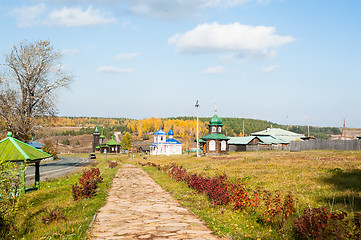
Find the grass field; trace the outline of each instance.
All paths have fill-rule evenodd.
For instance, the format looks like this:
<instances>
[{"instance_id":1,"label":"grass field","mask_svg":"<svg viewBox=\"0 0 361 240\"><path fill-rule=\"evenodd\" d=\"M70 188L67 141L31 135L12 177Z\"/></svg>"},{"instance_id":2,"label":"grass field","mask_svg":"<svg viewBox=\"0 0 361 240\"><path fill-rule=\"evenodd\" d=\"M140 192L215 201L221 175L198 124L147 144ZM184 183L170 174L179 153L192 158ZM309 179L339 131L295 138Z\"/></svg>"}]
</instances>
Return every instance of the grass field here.
<instances>
[{"instance_id":1,"label":"grass field","mask_svg":"<svg viewBox=\"0 0 361 240\"><path fill-rule=\"evenodd\" d=\"M104 156L99 156L96 162L91 166L85 168L84 170L94 167L99 168L104 181L98 184L96 196L90 198L86 198L75 201L72 196L72 185L78 182L78 180L82 175L82 171L49 181L43 181L40 186L40 190L26 194L21 197L21 204L16 221L16 226L13 238L16 239L86 239L89 227L94 215L97 211L105 202L106 197L117 168L109 168ZM51 210L58 210L67 218L58 220L48 223L44 223L43 219L50 215ZM108 160L114 160L115 156L108 156ZM75 156L87 157L87 154L79 155Z\"/></svg>"},{"instance_id":2,"label":"grass field","mask_svg":"<svg viewBox=\"0 0 361 240\"><path fill-rule=\"evenodd\" d=\"M127 159L127 154L119 157L124 161L132 164L151 162L164 166L170 163L176 163L186 168L188 172L210 177L225 174L233 181L240 180L246 184L248 189L254 189L257 185L272 192L279 190L284 195L290 191L295 199L296 216L302 215L303 209L324 206L331 211L343 210L347 212L350 218L356 212L361 212L361 152L322 151L286 152L268 151L264 152L252 152L232 153L228 155L215 157L175 156L149 156L143 160L144 155L138 156L133 159ZM71 188L81 176L80 172L58 179L42 182L40 190L25 195L16 223L18 231L15 238L30 239L87 239L89 225L95 213L104 203L112 180L116 170L109 168L106 160L114 160L120 156L97 154L97 165L104 180L99 186L96 197L73 201ZM235 211L230 206L216 206L211 203L206 195L197 193L183 182L178 182L171 178L167 173L159 171L153 167L143 167L161 186L172 194L180 203L188 208L204 220L209 228L219 235L231 239L294 239L290 224L286 221L281 228L259 222L258 213L251 210ZM45 225L42 220L53 209L59 209L66 216L66 220L61 219ZM87 157L87 154L77 156Z\"/></svg>"},{"instance_id":3,"label":"grass field","mask_svg":"<svg viewBox=\"0 0 361 240\"><path fill-rule=\"evenodd\" d=\"M301 215L304 209L324 206L330 211L344 210L351 216L356 212L361 212L361 152L324 151L288 152L266 151L264 152L251 152L233 153L224 156L206 157L197 158L193 156L148 156L146 160L140 157L131 160L130 163L143 162L153 162L162 166L174 162L184 167L188 172L200 174L204 176L213 176L225 174L233 181L239 179L252 189L259 185L264 189L271 191L279 190L283 194L291 192L296 201L295 205L296 211L295 215ZM235 239L252 238L268 239L273 238L293 238L292 233L283 230L275 235L273 229L258 223L256 219L248 212L232 212L226 207L216 207L206 204L204 199L200 201L190 200L195 194L193 190L187 190L186 184L177 182L152 168L146 167L156 181L166 189L173 193L175 197L189 207L207 222L208 226L220 235L227 236Z\"/></svg>"}]
</instances>

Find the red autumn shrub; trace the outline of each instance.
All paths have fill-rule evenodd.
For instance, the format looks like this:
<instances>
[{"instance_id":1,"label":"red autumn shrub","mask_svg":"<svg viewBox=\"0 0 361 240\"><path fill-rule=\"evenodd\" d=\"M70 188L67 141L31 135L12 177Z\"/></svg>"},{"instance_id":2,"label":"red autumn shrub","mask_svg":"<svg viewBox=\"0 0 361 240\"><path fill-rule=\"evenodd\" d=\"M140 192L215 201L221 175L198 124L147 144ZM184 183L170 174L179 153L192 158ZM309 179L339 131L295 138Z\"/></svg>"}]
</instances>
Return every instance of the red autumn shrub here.
<instances>
[{"instance_id":1,"label":"red autumn shrub","mask_svg":"<svg viewBox=\"0 0 361 240\"><path fill-rule=\"evenodd\" d=\"M86 171L83 172L82 178L79 178L79 186L77 183L72 186L72 192L74 200L77 200L82 197L89 198L95 195L97 186L97 184L101 182L104 179L100 176L100 172L99 168L91 168L90 170Z\"/></svg>"},{"instance_id":2,"label":"red autumn shrub","mask_svg":"<svg viewBox=\"0 0 361 240\"><path fill-rule=\"evenodd\" d=\"M108 161L109 168L113 168L119 165L120 164L116 161Z\"/></svg>"},{"instance_id":3,"label":"red autumn shrub","mask_svg":"<svg viewBox=\"0 0 361 240\"><path fill-rule=\"evenodd\" d=\"M349 239L348 228L348 221L344 218L348 217L346 213L342 211L340 213L334 212L327 212L326 209L321 207L319 208L305 209L302 216L294 220L294 229L296 236L302 239Z\"/></svg>"}]
</instances>

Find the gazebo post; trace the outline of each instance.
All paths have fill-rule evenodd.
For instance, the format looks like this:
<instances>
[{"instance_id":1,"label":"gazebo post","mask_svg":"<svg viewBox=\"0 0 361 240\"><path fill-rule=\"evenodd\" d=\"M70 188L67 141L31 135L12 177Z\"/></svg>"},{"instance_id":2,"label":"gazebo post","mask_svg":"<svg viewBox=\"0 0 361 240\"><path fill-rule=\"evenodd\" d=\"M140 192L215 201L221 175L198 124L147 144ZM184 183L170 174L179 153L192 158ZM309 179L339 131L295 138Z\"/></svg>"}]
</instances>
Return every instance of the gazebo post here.
<instances>
[{"instance_id":1,"label":"gazebo post","mask_svg":"<svg viewBox=\"0 0 361 240\"><path fill-rule=\"evenodd\" d=\"M38 161L36 162L35 163L35 186L38 190L40 187L40 162Z\"/></svg>"},{"instance_id":2,"label":"gazebo post","mask_svg":"<svg viewBox=\"0 0 361 240\"><path fill-rule=\"evenodd\" d=\"M20 167L20 175L21 189L21 193L24 194L25 194L25 187L26 183L25 176L25 161L22 161Z\"/></svg>"}]
</instances>

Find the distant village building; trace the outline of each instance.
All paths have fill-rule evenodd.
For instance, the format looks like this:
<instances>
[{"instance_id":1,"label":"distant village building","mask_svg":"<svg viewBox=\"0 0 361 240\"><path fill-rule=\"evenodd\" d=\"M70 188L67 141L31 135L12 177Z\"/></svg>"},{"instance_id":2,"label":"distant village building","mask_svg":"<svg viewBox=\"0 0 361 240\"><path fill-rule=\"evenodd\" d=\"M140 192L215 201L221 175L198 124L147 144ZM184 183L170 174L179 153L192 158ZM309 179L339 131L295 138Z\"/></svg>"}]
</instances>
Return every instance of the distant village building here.
<instances>
[{"instance_id":1,"label":"distant village building","mask_svg":"<svg viewBox=\"0 0 361 240\"><path fill-rule=\"evenodd\" d=\"M173 138L173 132L171 129L168 133L168 138L167 140L167 136L166 132L165 132L160 129L154 133L154 141L152 145L150 147L150 154L155 155L165 155L182 154L182 143Z\"/></svg>"},{"instance_id":2,"label":"distant village building","mask_svg":"<svg viewBox=\"0 0 361 240\"><path fill-rule=\"evenodd\" d=\"M102 133L100 134L97 127L96 127L93 134L93 152L98 151L101 153L120 153L121 147L120 143L117 143L112 136L111 140L109 140L106 144L105 141L105 137L103 133L103 129L102 128Z\"/></svg>"},{"instance_id":3,"label":"distant village building","mask_svg":"<svg viewBox=\"0 0 361 240\"><path fill-rule=\"evenodd\" d=\"M249 136L245 137L230 137L229 146L230 144L230 151L250 151L271 150L289 150L289 145L291 141L303 141L306 137L302 134L295 133L293 132L278 128L268 128L268 129L261 131L253 133Z\"/></svg>"},{"instance_id":4,"label":"distant village building","mask_svg":"<svg viewBox=\"0 0 361 240\"><path fill-rule=\"evenodd\" d=\"M223 123L222 119L218 117L215 109L215 115L211 118L208 126L209 128L209 134L205 136L200 139L201 148L203 149L203 153L207 156L226 154L228 153L228 142L229 138L222 134Z\"/></svg>"}]
</instances>

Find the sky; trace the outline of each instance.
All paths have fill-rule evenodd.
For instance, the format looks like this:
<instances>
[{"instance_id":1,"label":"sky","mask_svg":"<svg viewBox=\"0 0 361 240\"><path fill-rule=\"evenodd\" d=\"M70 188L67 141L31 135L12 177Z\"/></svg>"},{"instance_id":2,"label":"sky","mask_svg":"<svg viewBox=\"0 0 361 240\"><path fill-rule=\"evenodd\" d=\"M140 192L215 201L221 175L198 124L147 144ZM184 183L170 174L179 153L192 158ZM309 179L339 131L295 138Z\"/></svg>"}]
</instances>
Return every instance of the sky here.
<instances>
[{"instance_id":1,"label":"sky","mask_svg":"<svg viewBox=\"0 0 361 240\"><path fill-rule=\"evenodd\" d=\"M159 117L196 116L195 101L199 101L199 117L213 117L216 104L218 116L261 119L288 125L305 125L342 127L345 118L347 127L361 128L361 0L321 0L156 0L2 0L0 4L0 63L4 62L5 57L13 46L25 40L30 41L47 40L63 53L61 68L75 76L70 90L58 91L58 116L124 117L137 119Z\"/></svg>"}]
</instances>

